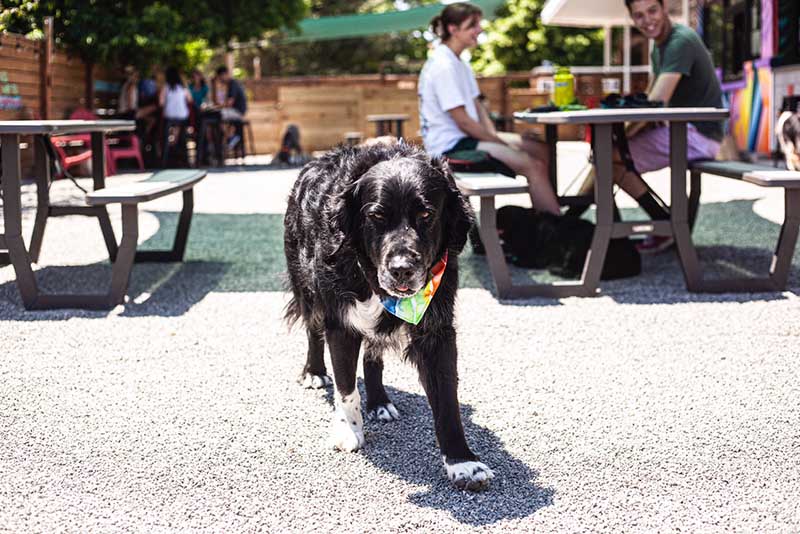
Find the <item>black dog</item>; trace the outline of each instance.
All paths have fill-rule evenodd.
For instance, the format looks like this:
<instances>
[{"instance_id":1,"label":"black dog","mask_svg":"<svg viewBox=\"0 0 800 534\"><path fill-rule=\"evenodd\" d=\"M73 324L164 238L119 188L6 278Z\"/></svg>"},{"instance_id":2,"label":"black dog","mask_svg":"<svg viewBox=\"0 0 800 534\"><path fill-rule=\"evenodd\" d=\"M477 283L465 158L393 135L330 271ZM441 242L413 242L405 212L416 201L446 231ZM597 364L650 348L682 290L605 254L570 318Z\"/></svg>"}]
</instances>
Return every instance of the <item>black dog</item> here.
<instances>
[{"instance_id":1,"label":"black dog","mask_svg":"<svg viewBox=\"0 0 800 534\"><path fill-rule=\"evenodd\" d=\"M305 386L317 388L330 384L323 358L324 341L328 342L336 385L332 435L334 447L352 452L364 445L360 397L355 383L359 349L364 345L364 375L367 413L373 420L391 421L400 417L382 384L383 354L387 349L399 350L405 359L416 366L433 413L436 434L448 476L459 488L478 489L487 486L494 473L470 451L465 439L457 397L456 335L453 325L453 306L458 284L458 255L464 245L474 217L466 199L461 195L446 164L407 144L341 147L304 166L290 196L285 219L285 250L293 298L286 309L289 322L302 318L307 331L309 349L301 379ZM385 310L382 299L409 297L427 284L432 267L445 257L447 262L438 290L418 325L407 323Z\"/></svg>"}]
</instances>

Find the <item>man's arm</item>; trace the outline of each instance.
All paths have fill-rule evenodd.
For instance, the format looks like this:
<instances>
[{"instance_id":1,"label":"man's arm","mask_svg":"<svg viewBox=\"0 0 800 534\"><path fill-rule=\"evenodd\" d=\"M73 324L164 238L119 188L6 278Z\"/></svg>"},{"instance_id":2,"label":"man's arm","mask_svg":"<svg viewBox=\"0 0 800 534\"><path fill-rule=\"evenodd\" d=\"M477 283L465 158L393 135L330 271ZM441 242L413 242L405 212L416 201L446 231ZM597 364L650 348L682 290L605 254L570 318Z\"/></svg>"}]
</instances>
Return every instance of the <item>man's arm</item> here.
<instances>
[{"instance_id":1,"label":"man's arm","mask_svg":"<svg viewBox=\"0 0 800 534\"><path fill-rule=\"evenodd\" d=\"M464 106L461 106L448 110L448 112L458 127L470 137L483 141L505 144L494 132L489 130L482 124L472 119L467 113ZM482 106L478 105L478 112L480 117L482 117L481 112L486 113Z\"/></svg>"},{"instance_id":2,"label":"man's arm","mask_svg":"<svg viewBox=\"0 0 800 534\"><path fill-rule=\"evenodd\" d=\"M648 100L655 101L663 101L667 106L671 98L674 93L681 78L682 74L674 72L666 72L660 74L654 81L648 91ZM644 122L636 122L628 125L626 129L626 134L630 137L639 132L648 123Z\"/></svg>"}]
</instances>

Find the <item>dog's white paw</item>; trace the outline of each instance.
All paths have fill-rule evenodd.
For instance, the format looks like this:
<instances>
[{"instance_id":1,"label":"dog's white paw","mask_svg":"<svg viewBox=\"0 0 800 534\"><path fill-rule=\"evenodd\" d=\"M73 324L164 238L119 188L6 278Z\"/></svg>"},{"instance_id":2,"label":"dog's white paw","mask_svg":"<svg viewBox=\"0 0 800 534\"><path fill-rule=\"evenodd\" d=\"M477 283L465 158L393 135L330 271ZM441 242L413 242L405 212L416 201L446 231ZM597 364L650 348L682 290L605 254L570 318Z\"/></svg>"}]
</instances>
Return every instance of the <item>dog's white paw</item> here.
<instances>
[{"instance_id":1,"label":"dog's white paw","mask_svg":"<svg viewBox=\"0 0 800 534\"><path fill-rule=\"evenodd\" d=\"M332 447L339 450L347 452L354 452L360 449L365 443L364 435L362 429L356 427L342 418L334 421L332 425L331 442Z\"/></svg>"},{"instance_id":2,"label":"dog's white paw","mask_svg":"<svg viewBox=\"0 0 800 534\"><path fill-rule=\"evenodd\" d=\"M299 382L303 388L310 389L321 389L332 385L332 379L326 375L315 375L311 373L303 373L300 378Z\"/></svg>"},{"instance_id":3,"label":"dog's white paw","mask_svg":"<svg viewBox=\"0 0 800 534\"><path fill-rule=\"evenodd\" d=\"M365 442L363 431L363 419L360 404L360 396L357 390L349 395L341 397L337 391L335 395L335 410L332 423L331 443L334 448L348 452L353 452L361 448Z\"/></svg>"},{"instance_id":4,"label":"dog's white paw","mask_svg":"<svg viewBox=\"0 0 800 534\"><path fill-rule=\"evenodd\" d=\"M368 412L368 416L370 420L377 420L383 422L387 422L399 420L400 415L393 403L389 402L389 403L376 406L376 407Z\"/></svg>"},{"instance_id":5,"label":"dog's white paw","mask_svg":"<svg viewBox=\"0 0 800 534\"><path fill-rule=\"evenodd\" d=\"M494 473L490 468L481 462L475 461L468 461L453 463L449 463L445 458L444 463L448 478L458 488L473 491L481 491L489 486L490 480L494 478Z\"/></svg>"}]
</instances>

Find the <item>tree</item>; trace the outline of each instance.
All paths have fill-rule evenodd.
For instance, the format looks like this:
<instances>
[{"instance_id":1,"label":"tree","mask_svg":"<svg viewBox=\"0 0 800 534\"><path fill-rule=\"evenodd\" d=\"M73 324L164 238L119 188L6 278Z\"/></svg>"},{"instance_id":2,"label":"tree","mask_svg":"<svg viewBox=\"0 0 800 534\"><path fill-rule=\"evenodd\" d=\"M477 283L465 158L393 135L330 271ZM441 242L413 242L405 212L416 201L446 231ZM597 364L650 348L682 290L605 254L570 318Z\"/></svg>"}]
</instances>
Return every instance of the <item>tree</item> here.
<instances>
[{"instance_id":1,"label":"tree","mask_svg":"<svg viewBox=\"0 0 800 534\"><path fill-rule=\"evenodd\" d=\"M200 39L212 46L223 44L234 38L244 40L260 35L267 30L294 25L304 15L306 7L303 0L228 0L221 2L210 0L180 0L167 2L150 0L3 0L3 9L0 13L0 31L7 30L25 34L40 31L45 17L54 16L54 41L80 57L88 64L133 64L145 69L155 63L185 64L189 59L188 52L195 52Z\"/></svg>"},{"instance_id":2,"label":"tree","mask_svg":"<svg viewBox=\"0 0 800 534\"><path fill-rule=\"evenodd\" d=\"M276 42L261 52L263 69L270 75L353 74L384 72L417 72L426 58L428 43L419 31L362 37L302 43L284 43ZM320 17L355 14L381 13L397 9L395 0L309 0L309 11L312 16ZM438 0L407 0L404 4L413 7L439 2Z\"/></svg>"},{"instance_id":3,"label":"tree","mask_svg":"<svg viewBox=\"0 0 800 534\"><path fill-rule=\"evenodd\" d=\"M180 5L179 11L184 17L187 28L191 34L206 39L211 46L227 45L232 40L243 42L262 37L265 31L282 28L294 28L296 24L307 13L307 6L305 0L226 0L222 1L210 0L183 0L172 3Z\"/></svg>"},{"instance_id":4,"label":"tree","mask_svg":"<svg viewBox=\"0 0 800 534\"><path fill-rule=\"evenodd\" d=\"M545 0L507 0L506 4L502 7L497 18L488 25L486 32L487 40L473 53L473 65L475 70L483 74L500 74L505 72L527 70L540 65L545 60L562 65L590 65L602 63L602 49L603 35L602 30L594 30L582 28L566 28L542 25L541 12Z\"/></svg>"},{"instance_id":5,"label":"tree","mask_svg":"<svg viewBox=\"0 0 800 534\"><path fill-rule=\"evenodd\" d=\"M92 69L95 64L118 65L133 64L145 73L154 64L172 64L185 68L209 53L201 48L206 44L215 45L226 43L231 39L249 39L271 29L294 25L304 14L306 7L303 0L227 0L220 2L213 0L177 0L168 2L149 0L3 0L3 9L0 13L0 31L12 31L25 34L41 32L45 16L54 16L54 41L82 59L87 69L87 101L91 103L93 90Z\"/></svg>"},{"instance_id":6,"label":"tree","mask_svg":"<svg viewBox=\"0 0 800 534\"><path fill-rule=\"evenodd\" d=\"M545 0L507 0L495 20L487 25L485 41L473 54L473 66L477 72L486 75L527 70L539 65L545 60L566 65L600 64L602 60L602 30L567 28L544 26L539 18ZM417 72L427 56L429 42L420 31L368 37L295 44L277 44L262 52L262 67L270 74L285 75L363 73L373 73L378 71ZM395 3L387 0L310 0L309 11L315 16L328 16L346 14L379 12L395 9ZM413 6L434 3L430 0L406 3Z\"/></svg>"}]
</instances>

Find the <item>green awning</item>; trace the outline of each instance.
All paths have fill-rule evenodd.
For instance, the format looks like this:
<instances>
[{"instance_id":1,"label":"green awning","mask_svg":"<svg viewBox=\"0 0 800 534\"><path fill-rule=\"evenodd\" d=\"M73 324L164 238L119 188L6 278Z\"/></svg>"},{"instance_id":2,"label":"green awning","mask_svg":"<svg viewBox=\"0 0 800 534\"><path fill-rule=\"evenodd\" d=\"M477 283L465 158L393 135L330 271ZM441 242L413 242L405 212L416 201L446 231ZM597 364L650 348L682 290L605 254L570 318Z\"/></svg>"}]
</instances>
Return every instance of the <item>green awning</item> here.
<instances>
[{"instance_id":1,"label":"green awning","mask_svg":"<svg viewBox=\"0 0 800 534\"><path fill-rule=\"evenodd\" d=\"M427 6L412 8L405 10L374 14L362 14L305 19L299 23L301 34L291 34L282 40L282 42L304 42L368 36L397 32L419 30L426 29L431 19L443 9L443 4L434 4ZM494 19L496 10L505 3L505 0L472 0L472 3L480 7L485 19Z\"/></svg>"}]
</instances>

